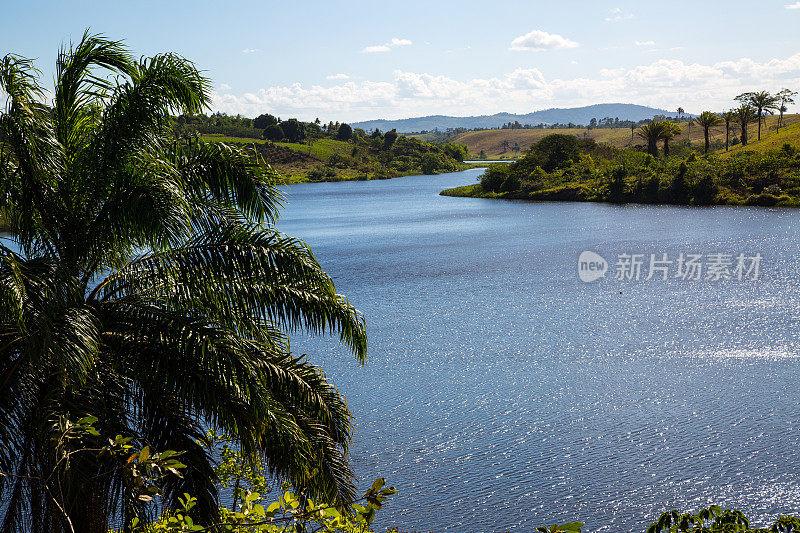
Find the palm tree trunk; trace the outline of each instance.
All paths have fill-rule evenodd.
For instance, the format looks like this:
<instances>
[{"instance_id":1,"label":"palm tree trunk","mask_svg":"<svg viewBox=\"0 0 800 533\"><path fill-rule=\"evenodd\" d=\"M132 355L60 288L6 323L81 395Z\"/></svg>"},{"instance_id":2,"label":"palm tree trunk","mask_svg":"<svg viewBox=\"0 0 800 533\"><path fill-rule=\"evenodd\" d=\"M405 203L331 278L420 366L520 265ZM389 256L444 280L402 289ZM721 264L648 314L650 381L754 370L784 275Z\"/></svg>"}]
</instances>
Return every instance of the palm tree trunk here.
<instances>
[{"instance_id":1,"label":"palm tree trunk","mask_svg":"<svg viewBox=\"0 0 800 533\"><path fill-rule=\"evenodd\" d=\"M762 110L759 108L757 113L758 117L758 139L760 142L761 138L761 126L762 114Z\"/></svg>"},{"instance_id":2,"label":"palm tree trunk","mask_svg":"<svg viewBox=\"0 0 800 533\"><path fill-rule=\"evenodd\" d=\"M664 154L665 158L669 156L669 139L665 138L664 141Z\"/></svg>"},{"instance_id":3,"label":"palm tree trunk","mask_svg":"<svg viewBox=\"0 0 800 533\"><path fill-rule=\"evenodd\" d=\"M748 124L744 123L741 126L741 143L744 147L748 144L747 131L747 125Z\"/></svg>"},{"instance_id":4,"label":"palm tree trunk","mask_svg":"<svg viewBox=\"0 0 800 533\"><path fill-rule=\"evenodd\" d=\"M708 154L710 146L709 133L709 128L705 126L704 131L705 149L703 153Z\"/></svg>"},{"instance_id":5,"label":"palm tree trunk","mask_svg":"<svg viewBox=\"0 0 800 533\"><path fill-rule=\"evenodd\" d=\"M726 124L726 143L725 148L726 152L729 151L729 146L730 130L730 126Z\"/></svg>"}]
</instances>

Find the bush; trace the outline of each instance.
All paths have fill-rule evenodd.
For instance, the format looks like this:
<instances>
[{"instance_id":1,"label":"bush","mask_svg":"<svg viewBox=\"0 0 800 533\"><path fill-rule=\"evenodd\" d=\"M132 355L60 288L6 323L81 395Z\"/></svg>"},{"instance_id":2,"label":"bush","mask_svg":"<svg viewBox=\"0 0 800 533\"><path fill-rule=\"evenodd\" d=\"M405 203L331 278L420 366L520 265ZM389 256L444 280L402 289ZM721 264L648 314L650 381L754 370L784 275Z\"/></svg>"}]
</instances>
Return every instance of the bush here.
<instances>
[{"instance_id":1,"label":"bush","mask_svg":"<svg viewBox=\"0 0 800 533\"><path fill-rule=\"evenodd\" d=\"M713 203L718 191L718 187L710 176L705 176L696 182L692 189L693 202L697 205L709 205Z\"/></svg>"},{"instance_id":2,"label":"bush","mask_svg":"<svg viewBox=\"0 0 800 533\"><path fill-rule=\"evenodd\" d=\"M628 175L628 172L625 167L620 166L611 171L610 179L607 188L607 193L606 195L609 202L619 203L624 200L626 185L626 179Z\"/></svg>"},{"instance_id":3,"label":"bush","mask_svg":"<svg viewBox=\"0 0 800 533\"><path fill-rule=\"evenodd\" d=\"M432 153L426 153L422 158L420 165L422 172L427 175L435 174L442 165L442 161L436 154Z\"/></svg>"},{"instance_id":4,"label":"bush","mask_svg":"<svg viewBox=\"0 0 800 533\"><path fill-rule=\"evenodd\" d=\"M277 124L267 126L264 130L263 133L264 138L275 142L283 140L285 136L283 129Z\"/></svg>"},{"instance_id":5,"label":"bush","mask_svg":"<svg viewBox=\"0 0 800 533\"><path fill-rule=\"evenodd\" d=\"M519 190L521 187L521 182L519 178L514 175L508 175L502 183L499 189L499 192L511 192Z\"/></svg>"},{"instance_id":6,"label":"bush","mask_svg":"<svg viewBox=\"0 0 800 533\"><path fill-rule=\"evenodd\" d=\"M580 155L580 144L578 139L572 135L556 134L551 134L543 138L532 146L522 161L522 166L529 167L541 166L547 172L552 172L557 169L568 167L574 161L578 160Z\"/></svg>"},{"instance_id":7,"label":"bush","mask_svg":"<svg viewBox=\"0 0 800 533\"><path fill-rule=\"evenodd\" d=\"M779 198L770 194L766 193L762 193L758 195L752 195L747 198L745 204L749 206L758 206L769 207L777 205Z\"/></svg>"},{"instance_id":8,"label":"bush","mask_svg":"<svg viewBox=\"0 0 800 533\"><path fill-rule=\"evenodd\" d=\"M499 192L509 173L507 168L490 167L492 168L487 169L483 175L481 181L481 186L485 192Z\"/></svg>"},{"instance_id":9,"label":"bush","mask_svg":"<svg viewBox=\"0 0 800 533\"><path fill-rule=\"evenodd\" d=\"M339 126L336 137L339 140L344 141L348 141L352 136L352 129L350 125L344 123Z\"/></svg>"}]
</instances>

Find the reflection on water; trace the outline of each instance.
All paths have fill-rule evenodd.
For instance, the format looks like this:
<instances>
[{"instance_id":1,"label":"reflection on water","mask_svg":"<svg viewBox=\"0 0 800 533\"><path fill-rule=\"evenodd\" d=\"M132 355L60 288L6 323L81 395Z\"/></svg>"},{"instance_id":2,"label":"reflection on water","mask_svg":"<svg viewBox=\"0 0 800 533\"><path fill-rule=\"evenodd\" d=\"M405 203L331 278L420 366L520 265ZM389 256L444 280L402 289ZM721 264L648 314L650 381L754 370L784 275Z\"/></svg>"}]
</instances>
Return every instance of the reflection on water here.
<instances>
[{"instance_id":1,"label":"reflection on water","mask_svg":"<svg viewBox=\"0 0 800 533\"><path fill-rule=\"evenodd\" d=\"M739 507L757 519L773 518L780 512L800 512L798 469L800 410L798 236L795 231L800 211L788 210L529 203L440 197L443 188L475 182L481 170L371 182L306 184L288 187L289 201L279 228L308 242L338 287L366 315L371 346L367 365L362 369L329 339L296 339L293 347L323 366L346 396L358 422L352 457L363 483L382 475L401 492L379 515L378 529L396 525L406 531L527 531L545 523L585 520L588 531L643 531L649 521L668 508L694 509L713 503ZM762 253L762 278L756 282L622 281L607 278L591 284L580 283L575 264L582 250L593 250L608 258L630 252L677 255L687 250Z\"/></svg>"}]
</instances>

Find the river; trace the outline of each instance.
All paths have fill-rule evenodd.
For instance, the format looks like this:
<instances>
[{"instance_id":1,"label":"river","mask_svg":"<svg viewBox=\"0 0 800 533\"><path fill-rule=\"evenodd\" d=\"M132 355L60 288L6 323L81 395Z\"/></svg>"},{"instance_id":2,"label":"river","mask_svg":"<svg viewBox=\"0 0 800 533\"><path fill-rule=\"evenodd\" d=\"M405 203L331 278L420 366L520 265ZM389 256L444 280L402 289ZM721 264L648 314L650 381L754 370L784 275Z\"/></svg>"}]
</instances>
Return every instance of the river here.
<instances>
[{"instance_id":1,"label":"river","mask_svg":"<svg viewBox=\"0 0 800 533\"><path fill-rule=\"evenodd\" d=\"M538 203L442 197L439 190L476 181L482 169L450 174L375 181L291 185L278 229L307 241L341 292L366 315L370 345L367 365L361 367L330 339L297 338L292 347L322 366L345 396L357 422L351 457L364 486L380 475L400 491L378 514L376 532L395 525L403 531L532 531L536 526L578 520L586 522L585 531L642 531L665 509L694 510L712 503L740 508L759 523L786 512L800 512L800 405L799 211L763 208L632 206L580 203ZM578 257L590 249L608 262L606 276L587 284L578 277ZM705 267L700 280L677 278L680 255L699 254ZM705 279L720 258L730 260L729 279ZM669 265L647 280L650 254ZM641 276L625 266L627 256L642 256ZM740 254L750 270L735 269Z\"/></svg>"}]
</instances>

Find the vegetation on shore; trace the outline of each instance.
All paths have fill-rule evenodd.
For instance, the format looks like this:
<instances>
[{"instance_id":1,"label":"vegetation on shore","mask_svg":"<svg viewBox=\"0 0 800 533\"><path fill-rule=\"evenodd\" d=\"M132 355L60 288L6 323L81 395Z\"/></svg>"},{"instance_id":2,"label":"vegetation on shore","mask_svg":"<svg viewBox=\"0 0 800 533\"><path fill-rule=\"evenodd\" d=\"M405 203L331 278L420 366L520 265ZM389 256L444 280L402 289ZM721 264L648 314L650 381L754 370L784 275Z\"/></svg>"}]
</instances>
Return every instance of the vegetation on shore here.
<instances>
[{"instance_id":1,"label":"vegetation on shore","mask_svg":"<svg viewBox=\"0 0 800 533\"><path fill-rule=\"evenodd\" d=\"M622 203L630 202L687 205L746 205L800 207L800 155L796 146L788 141L800 141L800 123L789 124L785 116L777 117L776 130L753 143L747 135L754 123L760 123L766 112L779 106L784 110L787 101L791 102L792 91L784 91L772 97L767 93L747 93L739 97L740 106L729 115L704 112L692 120L704 141L697 149L686 143L679 144L674 141L687 126L668 121L653 120L633 132L644 142L644 146L622 149L598 143L592 139L560 134L551 134L534 143L517 162L490 167L476 184L445 190L441 194L450 196L519 199L546 201L592 201ZM726 143L720 146L711 142L711 133L721 126L725 127ZM730 129L735 127L741 133L736 147L731 148Z\"/></svg>"},{"instance_id":2,"label":"vegetation on shore","mask_svg":"<svg viewBox=\"0 0 800 533\"><path fill-rule=\"evenodd\" d=\"M214 115L182 115L174 119L173 127L178 135L184 137L199 135L204 142L211 143L219 142L238 147L250 158L250 164L264 168L269 167L277 171L279 183L384 179L407 175L450 172L466 168L463 162L468 153L465 146L454 142L435 144L400 135L393 131L382 133L377 130L369 133L342 123L301 122L295 119L283 120L271 115L261 115L254 120L218 114Z\"/></svg>"}]
</instances>

